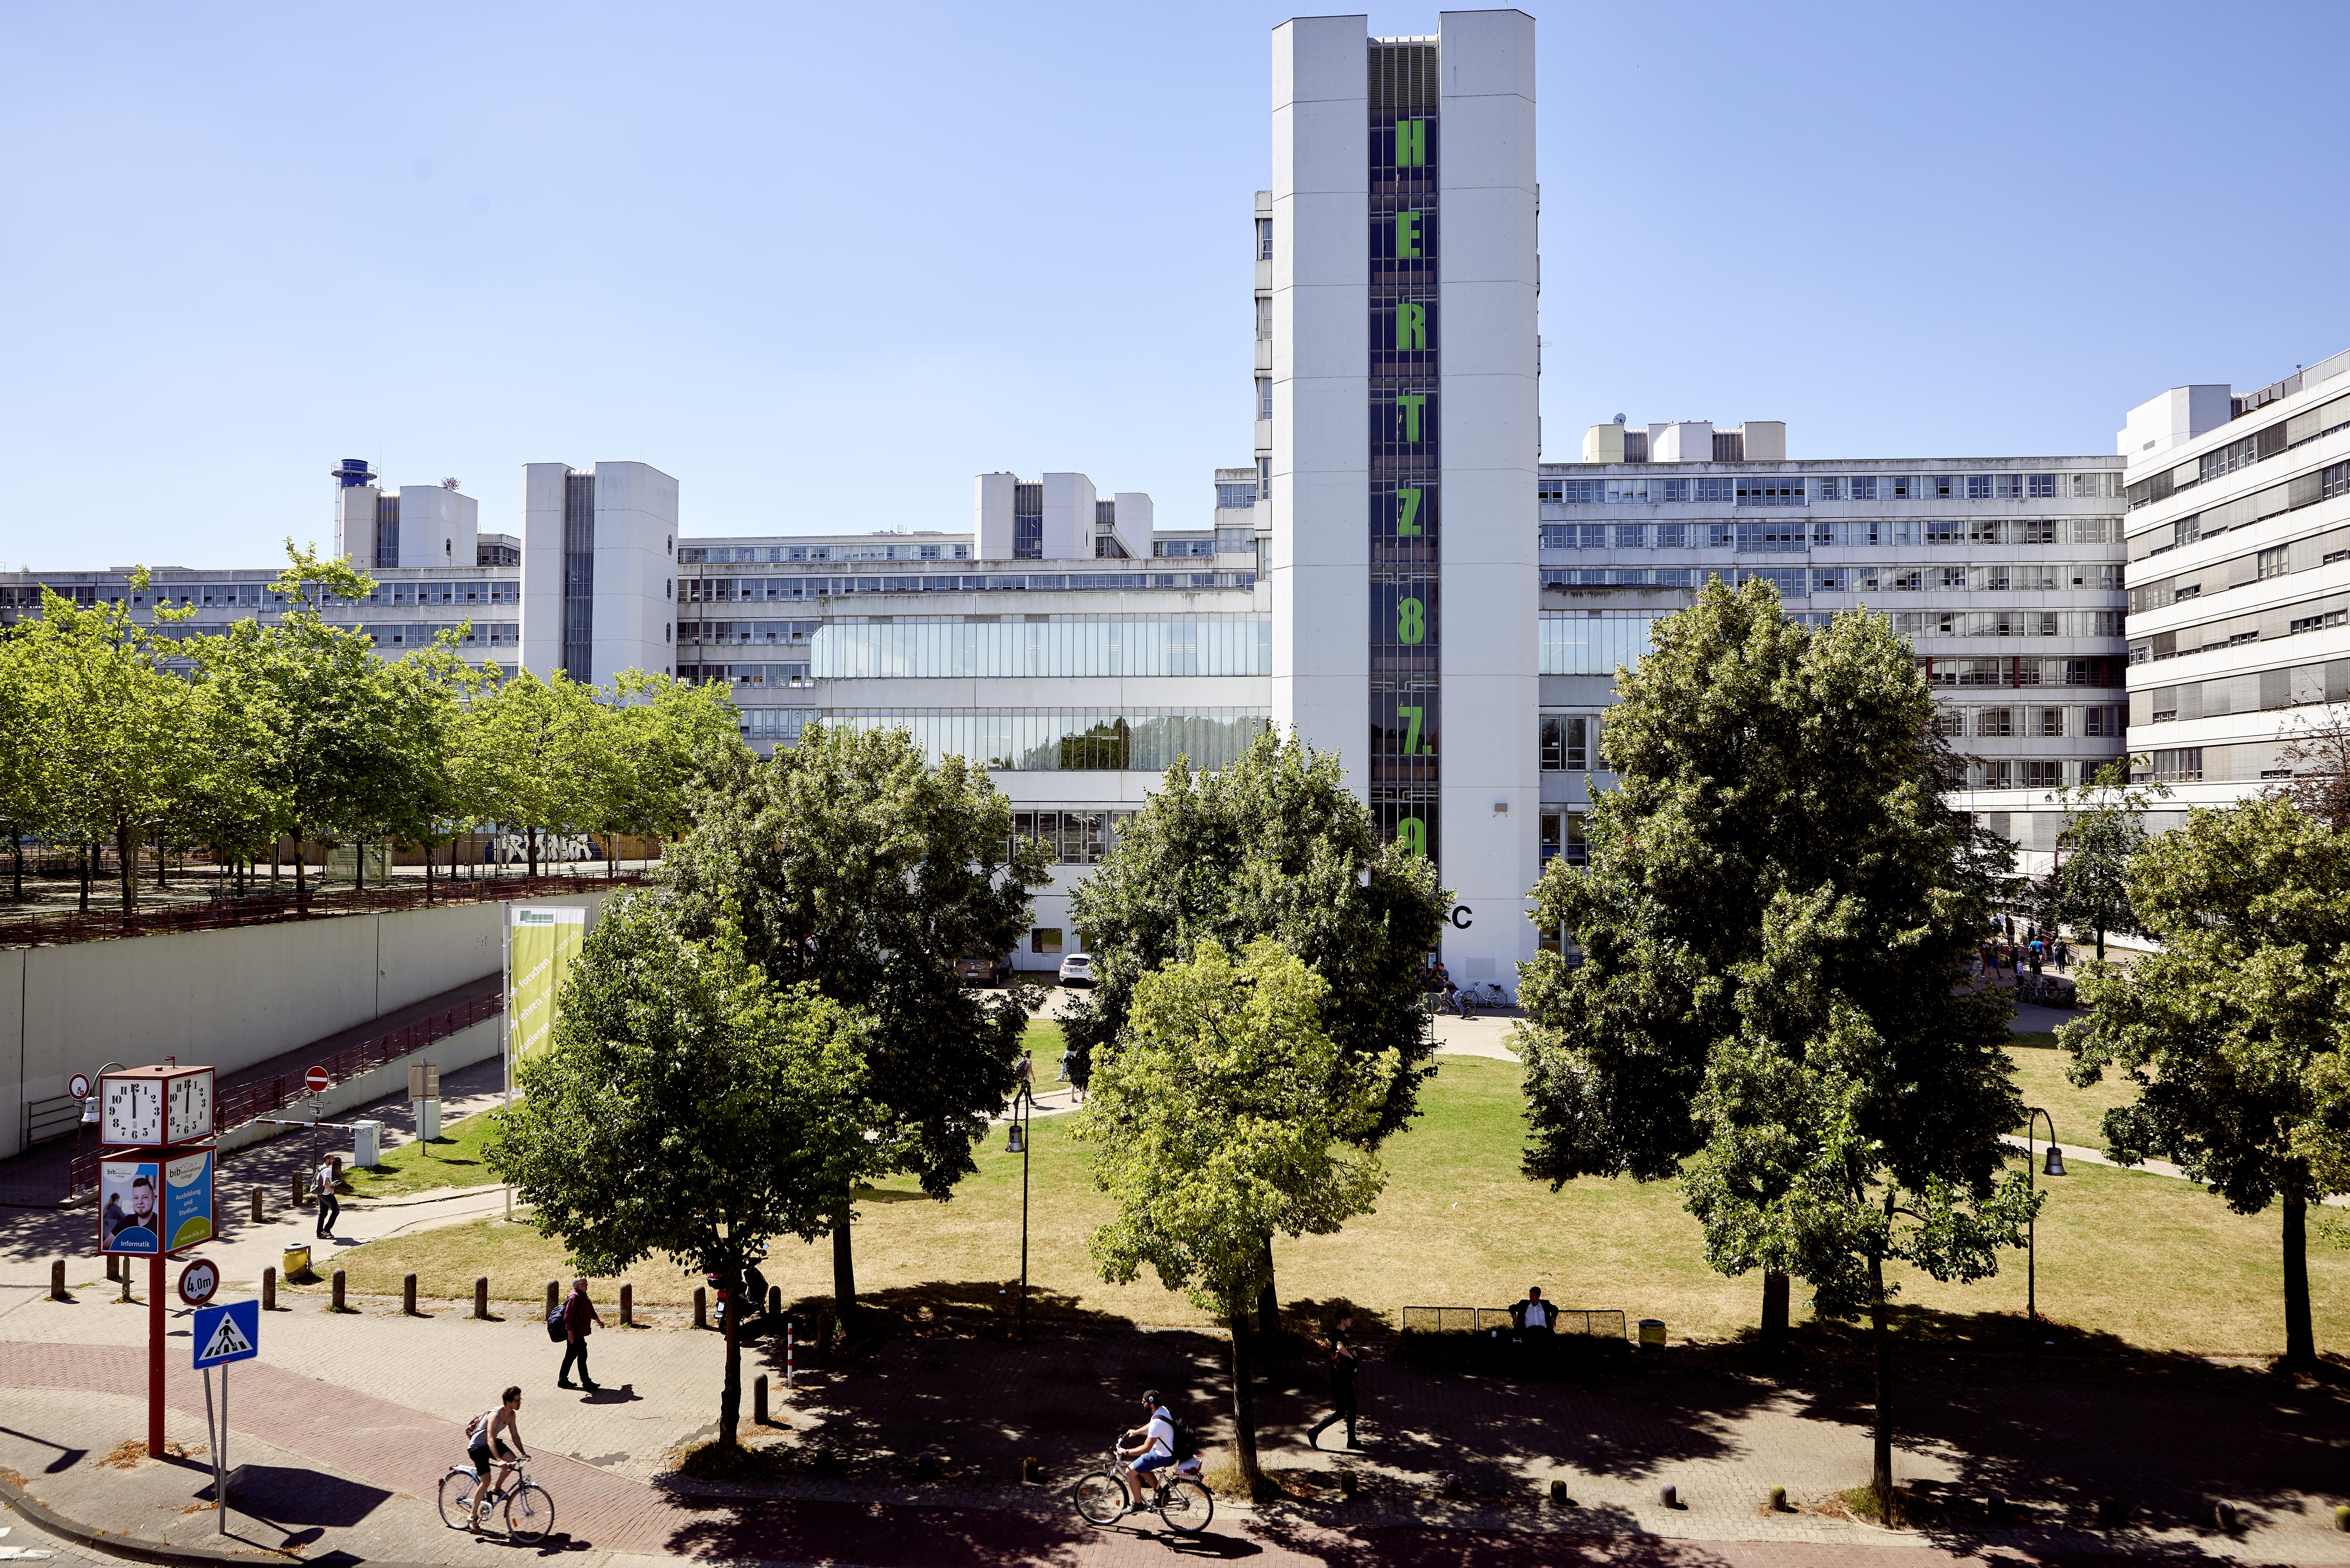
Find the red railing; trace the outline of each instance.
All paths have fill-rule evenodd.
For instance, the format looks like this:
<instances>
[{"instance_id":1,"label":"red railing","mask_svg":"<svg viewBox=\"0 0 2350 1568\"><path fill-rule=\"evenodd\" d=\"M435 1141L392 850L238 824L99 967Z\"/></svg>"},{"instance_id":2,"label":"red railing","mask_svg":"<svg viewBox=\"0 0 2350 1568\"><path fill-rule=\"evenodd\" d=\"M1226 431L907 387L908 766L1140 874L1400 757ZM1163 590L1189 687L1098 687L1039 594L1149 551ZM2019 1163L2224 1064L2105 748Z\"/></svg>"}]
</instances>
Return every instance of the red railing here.
<instances>
[{"instance_id":1,"label":"red railing","mask_svg":"<svg viewBox=\"0 0 2350 1568\"><path fill-rule=\"evenodd\" d=\"M503 1012L503 993L493 992L348 1047L321 1060L332 1085L391 1062ZM307 1091L307 1068L303 1077L276 1075L239 1084L215 1096L215 1132L223 1132L293 1104ZM69 1162L68 1199L98 1187L102 1150L76 1154Z\"/></svg>"},{"instance_id":2,"label":"red railing","mask_svg":"<svg viewBox=\"0 0 2350 1568\"><path fill-rule=\"evenodd\" d=\"M0 947L53 945L115 938L221 929L369 912L391 912L446 904L509 900L556 894L591 892L644 882L643 873L626 873L614 877L564 875L437 882L428 890L420 881L401 886L313 893L305 911L289 888L226 896L198 903L167 906L128 915L120 912L22 916L0 921Z\"/></svg>"}]
</instances>

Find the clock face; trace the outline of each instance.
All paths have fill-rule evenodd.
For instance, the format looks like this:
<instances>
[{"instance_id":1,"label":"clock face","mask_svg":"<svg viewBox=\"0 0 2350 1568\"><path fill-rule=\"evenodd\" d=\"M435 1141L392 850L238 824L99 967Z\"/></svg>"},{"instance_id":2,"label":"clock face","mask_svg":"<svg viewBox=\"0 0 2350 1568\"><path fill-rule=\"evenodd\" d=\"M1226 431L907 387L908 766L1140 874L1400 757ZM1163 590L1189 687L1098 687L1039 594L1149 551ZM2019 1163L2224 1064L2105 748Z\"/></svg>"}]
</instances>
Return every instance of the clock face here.
<instances>
[{"instance_id":1,"label":"clock face","mask_svg":"<svg viewBox=\"0 0 2350 1568\"><path fill-rule=\"evenodd\" d=\"M122 1145L156 1145L163 1142L163 1108L161 1085L152 1079L125 1079L109 1077L102 1081L101 1116L102 1138L105 1143Z\"/></svg>"},{"instance_id":2,"label":"clock face","mask_svg":"<svg viewBox=\"0 0 2350 1568\"><path fill-rule=\"evenodd\" d=\"M166 1090L169 1137L175 1142L207 1137L213 1129L211 1105L212 1075L207 1072L189 1075L171 1080Z\"/></svg>"}]
</instances>

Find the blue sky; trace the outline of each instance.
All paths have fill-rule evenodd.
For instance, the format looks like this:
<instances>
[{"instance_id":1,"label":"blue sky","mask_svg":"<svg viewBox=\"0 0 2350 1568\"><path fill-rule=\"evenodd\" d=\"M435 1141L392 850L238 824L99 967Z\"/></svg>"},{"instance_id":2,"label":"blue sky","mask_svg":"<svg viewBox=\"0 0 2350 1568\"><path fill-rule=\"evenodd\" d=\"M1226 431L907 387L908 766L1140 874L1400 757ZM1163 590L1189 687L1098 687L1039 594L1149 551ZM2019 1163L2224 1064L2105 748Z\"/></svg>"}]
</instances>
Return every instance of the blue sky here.
<instances>
[{"instance_id":1,"label":"blue sky","mask_svg":"<svg viewBox=\"0 0 2350 1568\"><path fill-rule=\"evenodd\" d=\"M461 477L491 530L517 527L523 462L637 458L679 476L687 534L968 526L972 472L1080 469L1103 488L1151 491L1165 526L1206 523L1211 466L1250 461L1250 192L1267 182L1268 28L1289 12L1263 5L99 5L17 2L0 15L0 194L8 220L0 255L0 566L265 566L284 535L331 540L328 467L357 454L397 483ZM2250 388L2346 347L2339 79L2350 7L1993 4L1967 6L1540 6L1545 457L1571 460L1595 421L1783 418L1794 457L2108 452L2124 410L2166 386L2210 379ZM1432 32L1433 7L1374 11L1380 34Z\"/></svg>"}]
</instances>

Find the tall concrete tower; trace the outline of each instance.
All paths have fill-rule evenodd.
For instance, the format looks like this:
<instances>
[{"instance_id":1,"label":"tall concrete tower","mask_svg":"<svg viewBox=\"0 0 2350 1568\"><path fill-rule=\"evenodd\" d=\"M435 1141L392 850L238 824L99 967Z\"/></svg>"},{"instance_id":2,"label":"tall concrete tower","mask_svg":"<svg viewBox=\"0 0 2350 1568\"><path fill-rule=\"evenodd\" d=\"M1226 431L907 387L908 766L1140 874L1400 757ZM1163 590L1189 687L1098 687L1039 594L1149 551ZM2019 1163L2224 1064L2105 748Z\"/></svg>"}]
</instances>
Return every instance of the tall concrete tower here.
<instances>
[{"instance_id":1,"label":"tall concrete tower","mask_svg":"<svg viewBox=\"0 0 2350 1568\"><path fill-rule=\"evenodd\" d=\"M1538 358L1534 20L1522 12L1442 12L1435 37L1372 38L1363 16L1292 19L1274 30L1271 304L1273 701L1275 722L1342 756L1385 835L1434 858L1458 901L1444 955L1458 978L1509 979L1535 945L1524 896L1537 876Z\"/></svg>"}]
</instances>

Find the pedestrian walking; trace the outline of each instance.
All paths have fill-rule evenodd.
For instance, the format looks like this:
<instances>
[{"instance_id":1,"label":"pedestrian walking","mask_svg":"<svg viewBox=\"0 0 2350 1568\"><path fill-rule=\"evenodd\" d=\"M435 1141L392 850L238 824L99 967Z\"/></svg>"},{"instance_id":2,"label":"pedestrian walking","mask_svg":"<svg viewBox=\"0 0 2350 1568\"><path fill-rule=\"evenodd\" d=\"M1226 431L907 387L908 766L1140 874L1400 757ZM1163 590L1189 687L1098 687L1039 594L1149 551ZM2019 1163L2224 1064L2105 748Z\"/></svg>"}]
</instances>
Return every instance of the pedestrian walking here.
<instances>
[{"instance_id":1,"label":"pedestrian walking","mask_svg":"<svg viewBox=\"0 0 2350 1568\"><path fill-rule=\"evenodd\" d=\"M586 1278L574 1279L571 1293L563 1305L567 1348L558 1375L558 1387L571 1388L570 1375L575 1360L579 1370L580 1386L590 1392L599 1388L588 1371L588 1339L594 1327L602 1325L600 1317L588 1296Z\"/></svg>"},{"instance_id":2,"label":"pedestrian walking","mask_svg":"<svg viewBox=\"0 0 2350 1568\"><path fill-rule=\"evenodd\" d=\"M2035 977L2043 975L2045 951L2043 940L2035 935L2029 943L2030 966Z\"/></svg>"},{"instance_id":3,"label":"pedestrian walking","mask_svg":"<svg viewBox=\"0 0 2350 1568\"><path fill-rule=\"evenodd\" d=\"M1068 1073L1076 1104L1081 1106L1085 1103L1090 1078L1090 1049L1086 1047L1071 1046L1068 1055Z\"/></svg>"},{"instance_id":4,"label":"pedestrian walking","mask_svg":"<svg viewBox=\"0 0 2350 1568\"><path fill-rule=\"evenodd\" d=\"M1072 1065L1077 1048L1073 1044L1066 1045L1059 1058L1055 1082L1062 1083L1072 1083Z\"/></svg>"},{"instance_id":5,"label":"pedestrian walking","mask_svg":"<svg viewBox=\"0 0 2350 1568\"><path fill-rule=\"evenodd\" d=\"M1359 1449L1357 1429L1358 1415L1357 1389L1357 1354L1351 1338L1353 1323L1350 1314L1340 1315L1331 1329L1326 1348L1333 1412L1309 1431L1308 1445L1318 1449L1321 1433L1343 1419L1347 1429L1347 1449Z\"/></svg>"},{"instance_id":6,"label":"pedestrian walking","mask_svg":"<svg viewBox=\"0 0 2350 1568\"><path fill-rule=\"evenodd\" d=\"M332 1159L322 1159L313 1175L317 1196L317 1238L329 1239L339 1214L339 1202L335 1191L337 1174Z\"/></svg>"},{"instance_id":7,"label":"pedestrian walking","mask_svg":"<svg viewBox=\"0 0 2350 1568\"><path fill-rule=\"evenodd\" d=\"M2066 972L2072 966L2072 952L2068 940L2060 935L2055 940L2054 950L2054 961L2059 973Z\"/></svg>"}]
</instances>

